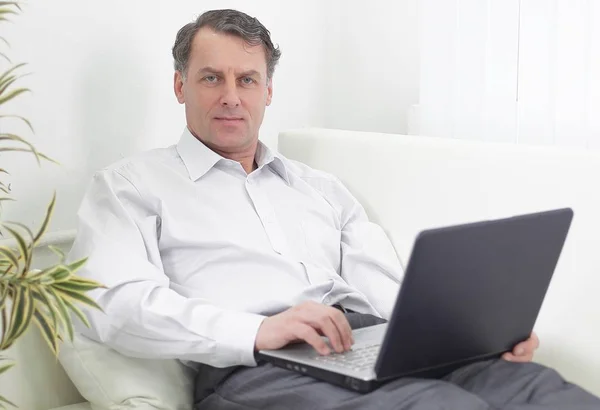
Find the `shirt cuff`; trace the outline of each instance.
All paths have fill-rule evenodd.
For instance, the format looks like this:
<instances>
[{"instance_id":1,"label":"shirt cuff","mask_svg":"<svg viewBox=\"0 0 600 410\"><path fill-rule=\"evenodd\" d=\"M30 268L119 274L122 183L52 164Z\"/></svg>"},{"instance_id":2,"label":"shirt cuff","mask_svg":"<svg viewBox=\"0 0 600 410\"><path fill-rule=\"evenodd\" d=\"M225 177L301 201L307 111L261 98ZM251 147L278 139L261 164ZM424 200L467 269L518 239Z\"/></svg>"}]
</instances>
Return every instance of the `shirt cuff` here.
<instances>
[{"instance_id":1,"label":"shirt cuff","mask_svg":"<svg viewBox=\"0 0 600 410\"><path fill-rule=\"evenodd\" d=\"M237 359L236 362L242 365L249 366L256 366L255 354L255 344L258 331L262 323L266 316L243 312L238 312L228 311L218 320L216 340L218 340L224 350Z\"/></svg>"}]
</instances>

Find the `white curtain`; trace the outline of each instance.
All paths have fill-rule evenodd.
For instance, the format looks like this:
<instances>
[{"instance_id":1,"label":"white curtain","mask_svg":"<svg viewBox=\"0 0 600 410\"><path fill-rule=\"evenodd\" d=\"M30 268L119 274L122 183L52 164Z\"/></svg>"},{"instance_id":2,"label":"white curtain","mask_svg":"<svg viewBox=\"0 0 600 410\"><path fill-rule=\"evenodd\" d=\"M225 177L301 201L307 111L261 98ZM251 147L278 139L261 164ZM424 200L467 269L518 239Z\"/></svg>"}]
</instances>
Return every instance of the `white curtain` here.
<instances>
[{"instance_id":1,"label":"white curtain","mask_svg":"<svg viewBox=\"0 0 600 410\"><path fill-rule=\"evenodd\" d=\"M600 148L600 0L420 0L420 101L411 114L410 133L415 134L531 144L548 144Z\"/></svg>"}]
</instances>

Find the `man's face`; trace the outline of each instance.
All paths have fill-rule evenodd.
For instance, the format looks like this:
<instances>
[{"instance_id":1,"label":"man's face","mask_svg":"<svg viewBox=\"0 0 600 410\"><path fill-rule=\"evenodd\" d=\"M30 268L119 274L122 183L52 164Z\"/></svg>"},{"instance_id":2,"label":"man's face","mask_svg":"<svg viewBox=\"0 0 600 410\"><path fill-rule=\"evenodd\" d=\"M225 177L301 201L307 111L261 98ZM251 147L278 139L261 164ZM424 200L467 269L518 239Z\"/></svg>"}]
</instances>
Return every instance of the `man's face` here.
<instances>
[{"instance_id":1,"label":"man's face","mask_svg":"<svg viewBox=\"0 0 600 410\"><path fill-rule=\"evenodd\" d=\"M208 28L203 28L198 31L193 41L186 79L179 72L175 72L175 92L179 102L185 104L186 119L190 131L210 148L218 152L227 154L241 152L254 146L258 138L258 132L263 119L265 108L270 104L272 96L272 84L267 79L267 69L265 52L262 46L248 46L243 39L231 35L215 32Z\"/></svg>"}]
</instances>

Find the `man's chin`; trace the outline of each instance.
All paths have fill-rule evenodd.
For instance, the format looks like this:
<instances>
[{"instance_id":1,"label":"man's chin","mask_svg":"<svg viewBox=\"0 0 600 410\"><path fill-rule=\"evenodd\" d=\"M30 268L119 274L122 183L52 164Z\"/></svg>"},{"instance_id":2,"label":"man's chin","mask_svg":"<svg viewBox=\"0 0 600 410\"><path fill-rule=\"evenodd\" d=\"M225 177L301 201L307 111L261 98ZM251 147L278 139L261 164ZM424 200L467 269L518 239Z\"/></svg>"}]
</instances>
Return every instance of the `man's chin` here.
<instances>
[{"instance_id":1,"label":"man's chin","mask_svg":"<svg viewBox=\"0 0 600 410\"><path fill-rule=\"evenodd\" d=\"M249 145L253 142L252 140L246 132L227 132L219 131L215 133L211 139L212 143L222 149L233 148L242 148Z\"/></svg>"}]
</instances>

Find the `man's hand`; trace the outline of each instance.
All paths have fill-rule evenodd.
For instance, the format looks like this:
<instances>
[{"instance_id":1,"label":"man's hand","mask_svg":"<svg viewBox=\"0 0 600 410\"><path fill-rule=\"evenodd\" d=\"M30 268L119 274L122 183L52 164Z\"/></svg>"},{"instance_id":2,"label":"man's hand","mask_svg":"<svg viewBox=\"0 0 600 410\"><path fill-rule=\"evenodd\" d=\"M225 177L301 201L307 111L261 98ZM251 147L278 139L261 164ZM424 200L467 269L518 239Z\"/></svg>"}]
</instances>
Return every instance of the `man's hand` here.
<instances>
[{"instance_id":1,"label":"man's hand","mask_svg":"<svg viewBox=\"0 0 600 410\"><path fill-rule=\"evenodd\" d=\"M334 350L339 353L350 350L353 343L351 328L345 316L340 310L314 302L305 302L281 313L264 319L258 331L255 343L256 350L271 349L277 349L293 342L304 341L313 346L320 354L326 355L332 352L327 344L320 336L327 336Z\"/></svg>"},{"instance_id":2,"label":"man's hand","mask_svg":"<svg viewBox=\"0 0 600 410\"><path fill-rule=\"evenodd\" d=\"M530 362L533 358L534 353L536 349L538 349L540 344L538 336L534 333L532 333L529 339L516 345L512 352L505 353L502 357L505 360L513 362Z\"/></svg>"}]
</instances>

